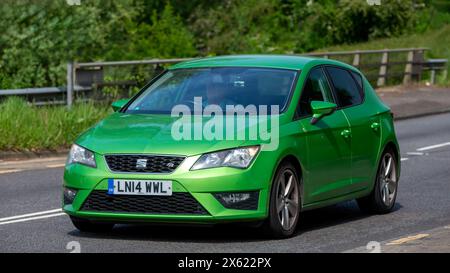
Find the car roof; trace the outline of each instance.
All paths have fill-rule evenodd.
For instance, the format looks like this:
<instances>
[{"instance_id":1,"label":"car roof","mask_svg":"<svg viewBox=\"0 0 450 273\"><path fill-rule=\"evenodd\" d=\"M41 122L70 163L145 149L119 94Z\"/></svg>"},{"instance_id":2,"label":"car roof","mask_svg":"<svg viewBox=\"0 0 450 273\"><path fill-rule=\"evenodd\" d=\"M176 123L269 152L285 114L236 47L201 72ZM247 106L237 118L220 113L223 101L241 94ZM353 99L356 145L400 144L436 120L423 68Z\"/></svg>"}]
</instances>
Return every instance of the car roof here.
<instances>
[{"instance_id":1,"label":"car roof","mask_svg":"<svg viewBox=\"0 0 450 273\"><path fill-rule=\"evenodd\" d=\"M193 68L216 67L262 67L284 69L288 69L301 70L307 64L313 61L325 61L327 60L313 57L286 55L231 55L229 56L211 57L191 60L173 65L169 69Z\"/></svg>"}]
</instances>

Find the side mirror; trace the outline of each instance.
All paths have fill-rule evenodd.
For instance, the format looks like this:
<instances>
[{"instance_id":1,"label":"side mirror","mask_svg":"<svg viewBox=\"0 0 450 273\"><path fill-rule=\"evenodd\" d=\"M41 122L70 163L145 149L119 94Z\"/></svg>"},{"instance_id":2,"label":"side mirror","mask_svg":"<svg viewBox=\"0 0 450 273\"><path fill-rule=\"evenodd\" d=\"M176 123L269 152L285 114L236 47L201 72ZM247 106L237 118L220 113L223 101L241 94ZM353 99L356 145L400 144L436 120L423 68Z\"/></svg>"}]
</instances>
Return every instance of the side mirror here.
<instances>
[{"instance_id":1,"label":"side mirror","mask_svg":"<svg viewBox=\"0 0 450 273\"><path fill-rule=\"evenodd\" d=\"M314 124L318 122L323 117L331 114L336 110L337 106L336 104L328 102L320 101L311 101L311 107L313 115L312 119L311 120L311 124Z\"/></svg>"},{"instance_id":2,"label":"side mirror","mask_svg":"<svg viewBox=\"0 0 450 273\"><path fill-rule=\"evenodd\" d=\"M129 102L129 99L120 99L120 100L113 102L112 105L111 105L114 111L115 112L119 111L122 108Z\"/></svg>"}]
</instances>

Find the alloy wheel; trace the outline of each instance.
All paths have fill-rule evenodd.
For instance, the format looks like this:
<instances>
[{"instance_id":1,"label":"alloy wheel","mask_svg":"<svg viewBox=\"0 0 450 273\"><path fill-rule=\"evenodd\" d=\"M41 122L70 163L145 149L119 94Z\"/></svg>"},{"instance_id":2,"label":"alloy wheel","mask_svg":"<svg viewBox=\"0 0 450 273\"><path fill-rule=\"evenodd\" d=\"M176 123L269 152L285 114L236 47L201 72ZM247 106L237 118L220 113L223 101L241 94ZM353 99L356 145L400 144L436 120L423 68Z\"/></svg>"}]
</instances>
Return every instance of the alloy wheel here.
<instances>
[{"instance_id":1,"label":"alloy wheel","mask_svg":"<svg viewBox=\"0 0 450 273\"><path fill-rule=\"evenodd\" d=\"M390 153L386 153L383 157L379 171L378 177L379 181L379 185L380 195L383 203L387 206L391 206L396 194L397 184L396 164L393 157Z\"/></svg>"},{"instance_id":2,"label":"alloy wheel","mask_svg":"<svg viewBox=\"0 0 450 273\"><path fill-rule=\"evenodd\" d=\"M280 221L281 225L284 230L288 230L292 228L296 222L299 212L299 193L298 182L294 173L290 169L286 169L281 175L279 179L277 190L276 200L278 220Z\"/></svg>"}]
</instances>

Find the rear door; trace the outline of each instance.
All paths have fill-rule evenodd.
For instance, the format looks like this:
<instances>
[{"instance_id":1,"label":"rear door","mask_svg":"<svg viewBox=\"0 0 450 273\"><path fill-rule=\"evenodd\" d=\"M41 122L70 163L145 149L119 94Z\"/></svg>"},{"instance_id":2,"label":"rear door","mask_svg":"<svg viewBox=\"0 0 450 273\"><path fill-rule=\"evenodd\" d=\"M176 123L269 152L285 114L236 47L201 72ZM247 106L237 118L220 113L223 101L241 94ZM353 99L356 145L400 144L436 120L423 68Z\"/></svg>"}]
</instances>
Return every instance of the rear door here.
<instances>
[{"instance_id":1,"label":"rear door","mask_svg":"<svg viewBox=\"0 0 450 273\"><path fill-rule=\"evenodd\" d=\"M363 78L359 73L342 68L327 65L326 70L332 81L335 94L337 98L339 107L344 113L350 124L351 129L352 147L351 146L352 154L352 191L356 191L361 190L372 184L369 181L372 179L374 167L377 165L377 155L380 143L380 117L366 105L364 103L364 99Z\"/></svg>"},{"instance_id":2,"label":"rear door","mask_svg":"<svg viewBox=\"0 0 450 273\"><path fill-rule=\"evenodd\" d=\"M322 101L335 102L328 80L322 67L312 68L303 87L301 97L297 109L296 117L299 121L300 125L303 129L303 133L300 137L306 137L307 142L306 153L306 162L302 162L306 171L303 175L305 180L304 187L304 203L308 204L329 199L347 194L351 183L351 139L343 136L342 132L349 129L349 124L342 110L336 111L330 115L324 117L314 124L311 124L312 111L310 105L311 101Z\"/></svg>"}]
</instances>

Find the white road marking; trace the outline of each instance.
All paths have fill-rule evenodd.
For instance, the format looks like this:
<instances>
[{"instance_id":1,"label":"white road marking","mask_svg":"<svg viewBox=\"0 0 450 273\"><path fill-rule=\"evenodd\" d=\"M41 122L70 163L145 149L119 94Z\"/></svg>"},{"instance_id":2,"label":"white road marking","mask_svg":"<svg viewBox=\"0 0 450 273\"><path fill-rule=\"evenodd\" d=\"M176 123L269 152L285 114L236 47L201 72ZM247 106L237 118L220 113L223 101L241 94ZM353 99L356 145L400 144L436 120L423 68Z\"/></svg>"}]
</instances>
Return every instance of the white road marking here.
<instances>
[{"instance_id":1,"label":"white road marking","mask_svg":"<svg viewBox=\"0 0 450 273\"><path fill-rule=\"evenodd\" d=\"M13 173L23 171L20 169L12 169L10 170L0 170L0 174L2 174Z\"/></svg>"},{"instance_id":2,"label":"white road marking","mask_svg":"<svg viewBox=\"0 0 450 273\"><path fill-rule=\"evenodd\" d=\"M25 218L35 216L46 214L49 214L58 212L62 212L62 210L60 207L59 209L55 209L43 211L32 213L25 214L8 217L2 218L0 218L0 222L12 220L21 218Z\"/></svg>"},{"instance_id":3,"label":"white road marking","mask_svg":"<svg viewBox=\"0 0 450 273\"><path fill-rule=\"evenodd\" d=\"M39 170L49 168L55 168L64 167L66 159L66 157L54 157L50 158L37 158L29 160L16 160L4 161L0 160L0 174L3 174L19 172L30 170Z\"/></svg>"},{"instance_id":4,"label":"white road marking","mask_svg":"<svg viewBox=\"0 0 450 273\"><path fill-rule=\"evenodd\" d=\"M408 152L405 154L410 155L424 155L424 153L420 152Z\"/></svg>"},{"instance_id":5,"label":"white road marking","mask_svg":"<svg viewBox=\"0 0 450 273\"><path fill-rule=\"evenodd\" d=\"M64 167L65 166L64 162L63 164L56 164L46 165L47 168L53 168Z\"/></svg>"},{"instance_id":6,"label":"white road marking","mask_svg":"<svg viewBox=\"0 0 450 273\"><path fill-rule=\"evenodd\" d=\"M434 149L446 146L449 146L450 144L450 142L446 142L446 143L437 144L424 147L416 149L418 150L416 151L425 151Z\"/></svg>"},{"instance_id":7,"label":"white road marking","mask_svg":"<svg viewBox=\"0 0 450 273\"><path fill-rule=\"evenodd\" d=\"M409 158L401 158L401 161L405 161L409 160Z\"/></svg>"},{"instance_id":8,"label":"white road marking","mask_svg":"<svg viewBox=\"0 0 450 273\"><path fill-rule=\"evenodd\" d=\"M40 216L26 218L14 220L2 222L0 222L0 225L3 225L15 223L29 221L35 220L48 218L55 217L59 216L66 215L65 213L54 213L56 214L51 214Z\"/></svg>"}]
</instances>

